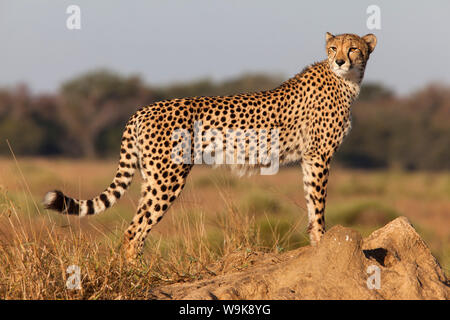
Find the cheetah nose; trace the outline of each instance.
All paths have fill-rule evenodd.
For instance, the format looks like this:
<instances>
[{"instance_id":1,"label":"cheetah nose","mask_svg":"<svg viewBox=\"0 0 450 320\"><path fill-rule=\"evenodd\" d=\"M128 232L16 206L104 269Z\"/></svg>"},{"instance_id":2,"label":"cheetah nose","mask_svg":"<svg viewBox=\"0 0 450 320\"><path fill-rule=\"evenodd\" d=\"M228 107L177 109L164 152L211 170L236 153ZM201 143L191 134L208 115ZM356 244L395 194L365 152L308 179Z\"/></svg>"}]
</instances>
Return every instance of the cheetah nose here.
<instances>
[{"instance_id":1,"label":"cheetah nose","mask_svg":"<svg viewBox=\"0 0 450 320\"><path fill-rule=\"evenodd\" d=\"M337 60L335 61L338 66L342 66L345 62L344 60L340 59L341 60Z\"/></svg>"}]
</instances>

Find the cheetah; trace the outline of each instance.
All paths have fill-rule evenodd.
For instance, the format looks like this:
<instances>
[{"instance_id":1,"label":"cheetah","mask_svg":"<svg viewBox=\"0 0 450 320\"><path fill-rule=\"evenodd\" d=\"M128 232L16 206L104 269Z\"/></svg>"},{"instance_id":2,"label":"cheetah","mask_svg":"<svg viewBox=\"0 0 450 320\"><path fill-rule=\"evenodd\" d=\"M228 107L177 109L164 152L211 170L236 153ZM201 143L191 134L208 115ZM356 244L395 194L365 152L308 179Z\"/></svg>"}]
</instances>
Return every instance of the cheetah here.
<instances>
[{"instance_id":1,"label":"cheetah","mask_svg":"<svg viewBox=\"0 0 450 320\"><path fill-rule=\"evenodd\" d=\"M193 153L187 157L188 161L180 161L173 157L173 149L182 146L192 151L199 143L203 149L213 142L195 136L195 123L202 122L201 132L213 129L224 134L227 129L256 130L277 130L279 160L281 164L296 161L301 164L303 175L303 184L308 216L308 231L311 245L316 246L325 232L325 204L331 159L351 127L351 106L358 95L367 62L377 43L376 35L370 34L360 37L354 34L333 35L326 32L326 45L327 59L313 64L272 90L226 96L204 97L193 97L161 101L139 109L126 124L121 143L119 164L113 182L101 193L92 199L80 200L69 197L57 190L48 192L43 201L44 207L61 213L82 216L98 214L110 207L121 198L129 186L135 173L139 169L143 179L137 211L125 233L122 246L126 259L131 262L135 261L141 254L145 239L152 228L160 221L171 205L181 193L198 154ZM188 134L183 137L174 135L177 129ZM252 165L257 167L267 164L261 161ZM249 152L247 147L244 158L249 160ZM273 148L272 139L265 147Z\"/></svg>"}]
</instances>

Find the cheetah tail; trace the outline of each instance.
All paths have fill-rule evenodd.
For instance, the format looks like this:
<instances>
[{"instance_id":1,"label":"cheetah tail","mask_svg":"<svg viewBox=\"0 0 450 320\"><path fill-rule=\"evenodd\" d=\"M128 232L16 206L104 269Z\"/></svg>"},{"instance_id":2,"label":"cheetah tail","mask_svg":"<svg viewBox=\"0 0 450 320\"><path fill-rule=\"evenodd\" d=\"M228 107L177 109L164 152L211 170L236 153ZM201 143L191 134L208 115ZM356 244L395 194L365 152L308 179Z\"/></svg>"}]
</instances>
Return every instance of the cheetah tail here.
<instances>
[{"instance_id":1,"label":"cheetah tail","mask_svg":"<svg viewBox=\"0 0 450 320\"><path fill-rule=\"evenodd\" d=\"M136 128L132 118L127 124L123 133L119 164L115 176L111 185L100 194L92 199L86 200L80 200L69 197L57 190L48 192L44 197L43 204L45 208L57 211L64 214L77 215L81 216L97 214L102 212L113 205L125 192L131 183L133 177L138 164L138 156L136 132Z\"/></svg>"}]
</instances>

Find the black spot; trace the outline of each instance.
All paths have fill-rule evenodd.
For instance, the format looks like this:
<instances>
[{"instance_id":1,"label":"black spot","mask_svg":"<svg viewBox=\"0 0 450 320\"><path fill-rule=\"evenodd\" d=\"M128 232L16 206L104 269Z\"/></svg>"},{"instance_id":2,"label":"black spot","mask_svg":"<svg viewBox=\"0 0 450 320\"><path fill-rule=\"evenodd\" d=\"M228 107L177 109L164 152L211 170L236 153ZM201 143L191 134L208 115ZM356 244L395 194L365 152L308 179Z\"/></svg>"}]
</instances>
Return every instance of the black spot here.
<instances>
[{"instance_id":1,"label":"black spot","mask_svg":"<svg viewBox=\"0 0 450 320\"><path fill-rule=\"evenodd\" d=\"M101 194L100 196L100 200L104 203L105 207L108 208L110 207L110 203L106 195L105 194Z\"/></svg>"},{"instance_id":2,"label":"black spot","mask_svg":"<svg viewBox=\"0 0 450 320\"><path fill-rule=\"evenodd\" d=\"M91 200L87 200L87 204L88 210L87 214L94 214L95 212L93 204L93 201Z\"/></svg>"}]
</instances>

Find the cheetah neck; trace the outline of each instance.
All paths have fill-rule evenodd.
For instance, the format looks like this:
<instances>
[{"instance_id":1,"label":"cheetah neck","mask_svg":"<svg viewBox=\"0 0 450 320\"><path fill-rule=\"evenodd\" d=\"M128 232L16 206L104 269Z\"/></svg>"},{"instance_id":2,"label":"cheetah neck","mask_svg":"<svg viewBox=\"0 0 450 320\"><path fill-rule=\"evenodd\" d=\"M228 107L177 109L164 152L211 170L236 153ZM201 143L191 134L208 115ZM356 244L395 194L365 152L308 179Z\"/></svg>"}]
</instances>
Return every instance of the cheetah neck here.
<instances>
[{"instance_id":1,"label":"cheetah neck","mask_svg":"<svg viewBox=\"0 0 450 320\"><path fill-rule=\"evenodd\" d=\"M343 83L355 93L355 98L357 97L359 93L362 80L364 75L365 67L363 66L359 68L355 68L350 70L347 74L343 75L340 75L334 72L330 67L327 60L321 62L323 63L325 68L327 68L330 73L338 79L338 81Z\"/></svg>"},{"instance_id":2,"label":"cheetah neck","mask_svg":"<svg viewBox=\"0 0 450 320\"><path fill-rule=\"evenodd\" d=\"M355 78L347 79L343 77L336 75L330 68L327 60L323 60L305 68L299 73L292 78L285 82L281 87L290 87L295 88L299 86L307 86L312 84L311 78L313 77L318 79L323 83L337 83L337 88L342 88L339 90L347 89L351 96L352 101L356 99L359 94L363 71L362 72L360 78ZM314 85L320 87L320 83L314 82Z\"/></svg>"},{"instance_id":3,"label":"cheetah neck","mask_svg":"<svg viewBox=\"0 0 450 320\"><path fill-rule=\"evenodd\" d=\"M342 78L341 78L342 80L345 84L350 90L353 94L353 100L355 100L358 96L360 92L360 82L356 82L352 81Z\"/></svg>"}]
</instances>

